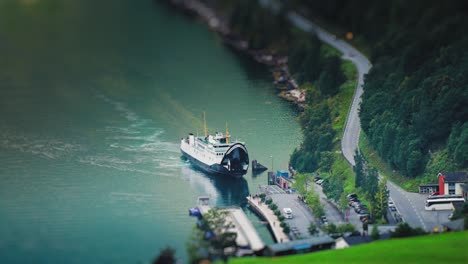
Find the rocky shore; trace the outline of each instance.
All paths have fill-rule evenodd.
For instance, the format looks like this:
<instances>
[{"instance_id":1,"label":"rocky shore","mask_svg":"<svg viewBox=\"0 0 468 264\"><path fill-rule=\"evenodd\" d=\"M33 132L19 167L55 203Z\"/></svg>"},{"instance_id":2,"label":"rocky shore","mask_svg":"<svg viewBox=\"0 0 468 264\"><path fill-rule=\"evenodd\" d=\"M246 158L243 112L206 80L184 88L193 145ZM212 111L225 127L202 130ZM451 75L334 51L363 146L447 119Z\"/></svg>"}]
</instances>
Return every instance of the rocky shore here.
<instances>
[{"instance_id":1,"label":"rocky shore","mask_svg":"<svg viewBox=\"0 0 468 264\"><path fill-rule=\"evenodd\" d=\"M273 80L277 88L282 91L277 95L297 105L300 110L304 110L306 96L305 91L300 89L296 82L289 72L287 56L282 55L268 50L256 50L249 47L248 41L244 39L236 33L232 32L227 23L214 9L205 3L197 0L168 0L167 2L173 7L189 15L200 18L211 30L217 32L222 38L224 43L238 51L249 55L254 60L269 67L270 71L272 72Z\"/></svg>"}]
</instances>

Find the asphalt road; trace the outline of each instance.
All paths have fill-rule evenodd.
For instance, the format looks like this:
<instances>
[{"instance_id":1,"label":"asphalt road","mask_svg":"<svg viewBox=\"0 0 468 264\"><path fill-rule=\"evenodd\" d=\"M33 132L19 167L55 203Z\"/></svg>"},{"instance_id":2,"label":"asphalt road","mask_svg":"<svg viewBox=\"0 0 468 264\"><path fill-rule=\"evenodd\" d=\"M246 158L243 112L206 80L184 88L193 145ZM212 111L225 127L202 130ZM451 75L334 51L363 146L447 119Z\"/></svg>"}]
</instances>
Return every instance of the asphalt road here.
<instances>
[{"instance_id":1,"label":"asphalt road","mask_svg":"<svg viewBox=\"0 0 468 264\"><path fill-rule=\"evenodd\" d=\"M358 146L360 130L361 130L360 122L358 114L362 93L363 93L364 75L368 73L371 67L371 64L367 58L357 50L347 43L337 38L301 16L293 12L288 14L289 20L296 26L307 32L315 33L319 39L336 48L343 54L341 58L352 61L356 65L358 72L358 81L351 107L347 120L345 129L341 143L342 152L347 161L352 165L355 165L354 154Z\"/></svg>"},{"instance_id":2,"label":"asphalt road","mask_svg":"<svg viewBox=\"0 0 468 264\"><path fill-rule=\"evenodd\" d=\"M294 12L289 12L288 18L292 24L307 32L315 33L319 39L336 48L343 54L341 58L352 61L356 65L358 72L358 81L346 123L345 129L341 143L341 150L346 160L353 166L355 165L354 156L355 150L358 148L359 138L361 128L358 113L363 91L364 77L369 71L372 66L368 59L357 50L347 43L339 39L322 29L318 26ZM395 202L398 212L406 223L414 227L420 227L429 231L436 227L440 227L441 223L448 221L448 217L450 211L429 212L424 210L426 196L420 194L407 192L389 181L387 187L390 192L391 199Z\"/></svg>"}]
</instances>

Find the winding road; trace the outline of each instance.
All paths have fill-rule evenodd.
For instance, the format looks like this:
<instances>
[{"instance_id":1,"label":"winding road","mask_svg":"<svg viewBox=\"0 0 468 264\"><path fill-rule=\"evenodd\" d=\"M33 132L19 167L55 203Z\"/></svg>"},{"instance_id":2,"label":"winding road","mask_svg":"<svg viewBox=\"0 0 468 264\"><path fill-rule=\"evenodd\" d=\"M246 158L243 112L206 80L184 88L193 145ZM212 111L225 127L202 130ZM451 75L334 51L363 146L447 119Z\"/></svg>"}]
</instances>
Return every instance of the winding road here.
<instances>
[{"instance_id":1,"label":"winding road","mask_svg":"<svg viewBox=\"0 0 468 264\"><path fill-rule=\"evenodd\" d=\"M364 76L368 73L372 66L369 60L361 53L356 49L347 43L339 39L305 18L294 12L288 12L288 18L291 23L304 31L316 34L320 40L334 47L342 53L342 58L353 62L357 68L358 72L358 80L357 85L347 119L346 124L341 143L341 150L343 155L352 167L355 165L354 154L356 149L358 149L359 137L361 128L358 114L363 92ZM403 220L413 227L420 227L428 231L432 230L435 227L440 227L440 223L447 222L450 211L429 212L424 210L424 203L427 195L415 193L407 192L398 186L387 180L387 187L390 192L391 199L395 202L397 209Z\"/></svg>"}]
</instances>

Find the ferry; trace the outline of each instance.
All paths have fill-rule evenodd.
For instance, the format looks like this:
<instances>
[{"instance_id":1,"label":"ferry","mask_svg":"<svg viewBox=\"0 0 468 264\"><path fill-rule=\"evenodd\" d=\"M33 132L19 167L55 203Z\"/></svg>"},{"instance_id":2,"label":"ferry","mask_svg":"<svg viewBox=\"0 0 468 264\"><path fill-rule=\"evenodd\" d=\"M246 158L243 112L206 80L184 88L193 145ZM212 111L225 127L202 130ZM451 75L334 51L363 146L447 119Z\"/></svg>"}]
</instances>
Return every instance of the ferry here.
<instances>
[{"instance_id":1,"label":"ferry","mask_svg":"<svg viewBox=\"0 0 468 264\"><path fill-rule=\"evenodd\" d=\"M226 133L216 132L215 135L208 135L206 125L206 119L204 113L204 136L194 136L191 132L186 138L182 138L180 148L182 155L188 159L193 165L206 172L212 174L219 174L239 178L246 174L249 166L249 156L244 142L237 141L231 142L229 133L226 126Z\"/></svg>"}]
</instances>

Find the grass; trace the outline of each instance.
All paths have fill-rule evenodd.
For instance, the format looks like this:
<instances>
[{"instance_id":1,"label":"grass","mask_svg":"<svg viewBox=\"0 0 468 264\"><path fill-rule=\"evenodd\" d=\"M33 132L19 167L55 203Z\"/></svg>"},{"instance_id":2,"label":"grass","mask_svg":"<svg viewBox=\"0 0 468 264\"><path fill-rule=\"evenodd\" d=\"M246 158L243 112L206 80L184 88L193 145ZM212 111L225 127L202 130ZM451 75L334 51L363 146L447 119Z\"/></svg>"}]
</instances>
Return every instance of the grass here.
<instances>
[{"instance_id":1,"label":"grass","mask_svg":"<svg viewBox=\"0 0 468 264\"><path fill-rule=\"evenodd\" d=\"M361 131L359 143L359 148L370 165L378 170L380 174L386 177L393 182L399 186L407 191L412 192L418 192L418 188L419 184L424 183L426 179L422 178L418 178L412 179L405 177L397 171L392 169L389 164L383 161L378 154L372 147L369 142L365 133Z\"/></svg>"},{"instance_id":2,"label":"grass","mask_svg":"<svg viewBox=\"0 0 468 264\"><path fill-rule=\"evenodd\" d=\"M348 61L342 61L341 68L346 77L347 81L340 86L340 92L334 97L329 99L329 104L333 112L332 113L334 116L333 124L333 128L341 138L342 133L343 133L346 120L350 107L356 86L357 82L357 70L355 66L352 62Z\"/></svg>"},{"instance_id":3,"label":"grass","mask_svg":"<svg viewBox=\"0 0 468 264\"><path fill-rule=\"evenodd\" d=\"M321 42L321 44L320 53L322 57L326 58L334 56L341 57L342 53L338 50L332 46L325 42Z\"/></svg>"},{"instance_id":4,"label":"grass","mask_svg":"<svg viewBox=\"0 0 468 264\"><path fill-rule=\"evenodd\" d=\"M371 243L352 247L340 250L330 250L299 255L294 255L282 257L273 257L239 258L230 260L229 263L236 264L246 263L244 264L267 263L271 264L280 263L349 263L421 263L425 264L434 263L468 263L468 254L466 250L466 245L468 242L468 231L463 232L458 232L399 239L393 239L378 241Z\"/></svg>"}]
</instances>

